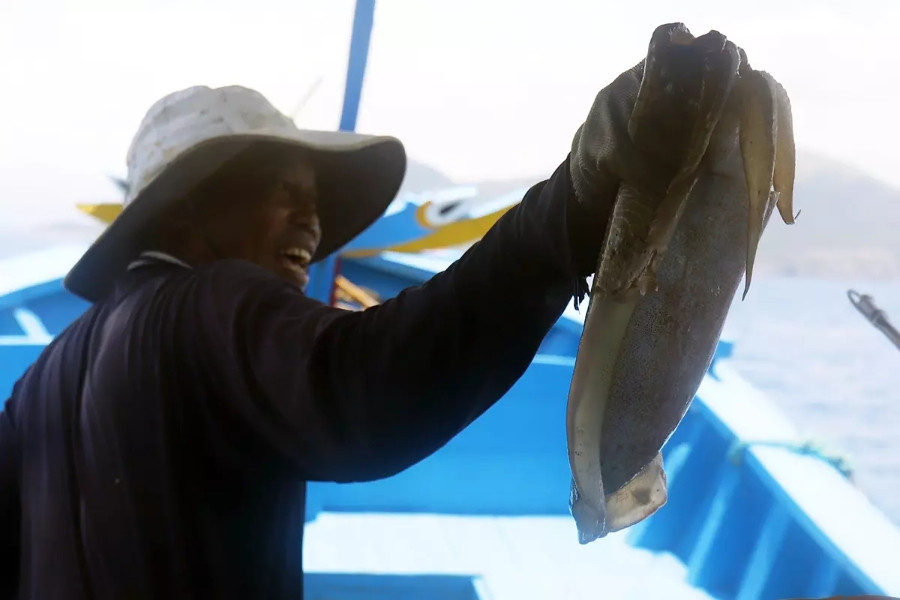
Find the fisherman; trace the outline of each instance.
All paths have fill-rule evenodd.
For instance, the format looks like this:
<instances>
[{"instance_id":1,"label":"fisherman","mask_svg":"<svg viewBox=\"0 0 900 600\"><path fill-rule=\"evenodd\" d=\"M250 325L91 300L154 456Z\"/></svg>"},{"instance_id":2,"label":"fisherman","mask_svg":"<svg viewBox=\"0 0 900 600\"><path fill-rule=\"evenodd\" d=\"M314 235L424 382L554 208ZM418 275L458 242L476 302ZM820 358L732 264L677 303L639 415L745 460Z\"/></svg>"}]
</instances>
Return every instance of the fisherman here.
<instances>
[{"instance_id":1,"label":"fisherman","mask_svg":"<svg viewBox=\"0 0 900 600\"><path fill-rule=\"evenodd\" d=\"M128 188L123 210L64 279L67 289L93 304L51 343L17 383L0 416L0 597L27 600L71 599L302 598L302 552L306 481L356 482L390 477L434 453L499 400L526 370L544 338L571 300L587 293L586 278L594 270L620 180L654 185L625 131L643 71L640 63L599 92L564 161L446 270L373 308L348 312L304 296L308 266L334 253L377 219L396 195L405 172L405 150L396 138L299 129L255 91L240 87L194 87L168 95L149 108L127 154Z\"/></svg>"}]
</instances>

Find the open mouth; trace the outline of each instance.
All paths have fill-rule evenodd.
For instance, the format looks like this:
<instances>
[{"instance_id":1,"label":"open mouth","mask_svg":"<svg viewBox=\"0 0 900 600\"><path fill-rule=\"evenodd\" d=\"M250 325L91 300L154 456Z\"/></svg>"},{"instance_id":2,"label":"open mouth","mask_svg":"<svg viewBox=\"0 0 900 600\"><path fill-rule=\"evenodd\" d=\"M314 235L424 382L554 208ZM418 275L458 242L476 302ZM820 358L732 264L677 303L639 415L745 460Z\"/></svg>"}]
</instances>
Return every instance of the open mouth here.
<instances>
[{"instance_id":1,"label":"open mouth","mask_svg":"<svg viewBox=\"0 0 900 600\"><path fill-rule=\"evenodd\" d=\"M312 255L307 249L296 247L292 247L281 252L282 262L289 270L298 275L305 276L308 268L311 262Z\"/></svg>"}]
</instances>

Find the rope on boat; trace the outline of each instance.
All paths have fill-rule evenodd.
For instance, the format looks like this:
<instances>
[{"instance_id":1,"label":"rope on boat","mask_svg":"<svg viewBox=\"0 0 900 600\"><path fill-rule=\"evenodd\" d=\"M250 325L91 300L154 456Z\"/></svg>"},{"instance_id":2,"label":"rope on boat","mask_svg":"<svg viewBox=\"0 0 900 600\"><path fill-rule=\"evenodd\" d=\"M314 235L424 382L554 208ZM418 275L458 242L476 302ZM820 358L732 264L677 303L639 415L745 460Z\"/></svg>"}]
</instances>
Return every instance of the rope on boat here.
<instances>
[{"instance_id":1,"label":"rope on boat","mask_svg":"<svg viewBox=\"0 0 900 600\"><path fill-rule=\"evenodd\" d=\"M811 440L801 442L795 441L763 440L736 441L729 451L729 459L735 464L740 464L743 452L751 446L761 446L782 448L796 453L815 457L833 466L846 478L852 478L854 470L847 458L837 454L826 452L821 443ZM871 296L859 293L852 289L847 291L847 296L851 303L873 326L884 334L896 347L900 350L900 333L889 321L884 311L877 306Z\"/></svg>"},{"instance_id":2,"label":"rope on boat","mask_svg":"<svg viewBox=\"0 0 900 600\"><path fill-rule=\"evenodd\" d=\"M854 469L847 457L827 452L821 443L811 440L799 442L772 440L746 440L733 443L728 455L730 460L735 464L740 464L743 452L752 446L778 447L800 454L815 457L829 464L835 468L847 479L851 479L854 473Z\"/></svg>"},{"instance_id":3,"label":"rope on boat","mask_svg":"<svg viewBox=\"0 0 900 600\"><path fill-rule=\"evenodd\" d=\"M874 327L880 331L900 350L900 334L888 320L885 312L876 306L872 297L868 295L862 295L854 290L848 290L847 295L851 303Z\"/></svg>"}]
</instances>

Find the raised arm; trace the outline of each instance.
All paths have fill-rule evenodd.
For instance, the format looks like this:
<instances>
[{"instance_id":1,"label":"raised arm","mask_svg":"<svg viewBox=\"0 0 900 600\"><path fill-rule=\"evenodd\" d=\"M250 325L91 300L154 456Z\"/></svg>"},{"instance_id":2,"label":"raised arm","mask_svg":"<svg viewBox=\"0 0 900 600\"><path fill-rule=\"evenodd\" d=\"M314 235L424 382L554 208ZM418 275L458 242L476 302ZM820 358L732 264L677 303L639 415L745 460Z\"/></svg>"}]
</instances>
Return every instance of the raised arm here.
<instances>
[{"instance_id":1,"label":"raised arm","mask_svg":"<svg viewBox=\"0 0 900 600\"><path fill-rule=\"evenodd\" d=\"M546 181L535 186L484 237L445 271L381 304L357 313L324 306L307 298L259 268L243 263L223 263L198 273L187 296L195 327L186 340L216 391L196 401L213 403L204 412L226 412L234 418L210 426L225 427L295 464L307 479L353 481L385 477L403 470L437 450L502 397L528 367L541 342L574 295L585 292L585 276L592 271L605 231L606 214L592 214L574 201L567 161Z\"/></svg>"}]
</instances>

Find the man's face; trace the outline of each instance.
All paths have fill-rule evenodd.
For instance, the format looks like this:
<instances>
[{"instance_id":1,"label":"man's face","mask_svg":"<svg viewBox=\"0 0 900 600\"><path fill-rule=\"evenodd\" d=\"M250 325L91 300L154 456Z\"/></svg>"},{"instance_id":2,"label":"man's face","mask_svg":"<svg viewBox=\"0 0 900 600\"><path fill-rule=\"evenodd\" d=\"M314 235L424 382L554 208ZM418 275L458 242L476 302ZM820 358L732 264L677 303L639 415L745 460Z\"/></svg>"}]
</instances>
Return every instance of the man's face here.
<instances>
[{"instance_id":1,"label":"man's face","mask_svg":"<svg viewBox=\"0 0 900 600\"><path fill-rule=\"evenodd\" d=\"M257 264L302 287L308 283L308 267L321 239L321 231L316 209L316 183L314 170L307 164L287 170L243 178L232 178L220 185L204 200L203 215L200 234L215 256L241 259Z\"/></svg>"}]
</instances>

